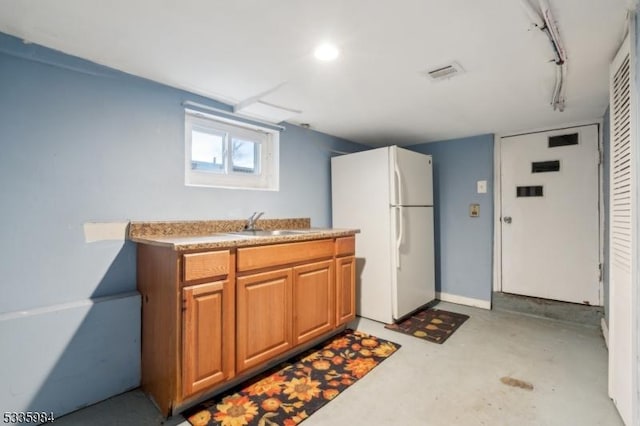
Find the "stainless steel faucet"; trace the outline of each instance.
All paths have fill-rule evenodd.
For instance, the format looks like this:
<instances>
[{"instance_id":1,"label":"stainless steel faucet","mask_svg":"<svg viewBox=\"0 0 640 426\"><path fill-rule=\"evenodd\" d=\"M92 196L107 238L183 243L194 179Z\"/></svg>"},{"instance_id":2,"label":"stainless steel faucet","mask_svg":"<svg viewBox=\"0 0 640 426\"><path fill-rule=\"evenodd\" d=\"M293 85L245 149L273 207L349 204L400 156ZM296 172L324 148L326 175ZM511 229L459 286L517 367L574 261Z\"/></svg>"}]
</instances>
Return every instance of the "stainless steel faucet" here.
<instances>
[{"instance_id":1,"label":"stainless steel faucet","mask_svg":"<svg viewBox=\"0 0 640 426\"><path fill-rule=\"evenodd\" d=\"M255 224L258 219L265 213L263 212L254 212L247 220L244 227L244 230L253 231L255 231Z\"/></svg>"}]
</instances>

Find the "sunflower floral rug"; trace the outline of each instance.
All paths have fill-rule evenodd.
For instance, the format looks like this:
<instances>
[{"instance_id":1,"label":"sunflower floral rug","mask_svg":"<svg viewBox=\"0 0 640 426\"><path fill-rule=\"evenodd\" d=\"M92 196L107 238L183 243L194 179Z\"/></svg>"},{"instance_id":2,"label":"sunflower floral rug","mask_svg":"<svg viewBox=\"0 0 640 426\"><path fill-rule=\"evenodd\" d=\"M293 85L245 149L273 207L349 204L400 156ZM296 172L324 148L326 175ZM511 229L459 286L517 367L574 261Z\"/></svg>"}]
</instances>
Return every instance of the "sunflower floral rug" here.
<instances>
[{"instance_id":1,"label":"sunflower floral rug","mask_svg":"<svg viewBox=\"0 0 640 426\"><path fill-rule=\"evenodd\" d=\"M252 425L261 426L291 426L301 422L398 350L401 345L359 332L348 329L327 342L294 358L254 380L239 391L229 393L203 403L183 414L192 425L197 426L211 425L238 426Z\"/></svg>"}]
</instances>

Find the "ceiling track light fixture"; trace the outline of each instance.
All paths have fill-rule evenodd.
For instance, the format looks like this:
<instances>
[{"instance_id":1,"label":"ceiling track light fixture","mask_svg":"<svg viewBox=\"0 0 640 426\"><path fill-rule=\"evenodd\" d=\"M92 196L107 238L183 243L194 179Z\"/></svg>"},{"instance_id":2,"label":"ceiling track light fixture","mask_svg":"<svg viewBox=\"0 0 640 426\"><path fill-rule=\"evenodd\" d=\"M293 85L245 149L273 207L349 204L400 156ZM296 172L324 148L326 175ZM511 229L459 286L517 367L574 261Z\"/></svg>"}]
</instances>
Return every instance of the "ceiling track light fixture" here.
<instances>
[{"instance_id":1,"label":"ceiling track light fixture","mask_svg":"<svg viewBox=\"0 0 640 426\"><path fill-rule=\"evenodd\" d=\"M554 110L564 111L565 103L566 57L566 52L560 39L559 32L556 22L552 15L548 0L538 0L539 11L534 8L528 0L521 0L521 3L533 25L546 34L551 44L554 56L553 60L556 65L556 79L551 99L551 104Z\"/></svg>"}]
</instances>

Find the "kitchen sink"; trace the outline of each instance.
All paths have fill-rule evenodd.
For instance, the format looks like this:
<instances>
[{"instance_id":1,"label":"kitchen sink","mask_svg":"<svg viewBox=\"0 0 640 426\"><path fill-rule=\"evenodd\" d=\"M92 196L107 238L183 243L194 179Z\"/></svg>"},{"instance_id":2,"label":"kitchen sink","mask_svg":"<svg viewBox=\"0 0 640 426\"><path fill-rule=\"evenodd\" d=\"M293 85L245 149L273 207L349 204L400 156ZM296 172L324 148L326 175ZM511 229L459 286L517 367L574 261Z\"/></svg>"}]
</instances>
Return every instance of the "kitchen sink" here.
<instances>
[{"instance_id":1,"label":"kitchen sink","mask_svg":"<svg viewBox=\"0 0 640 426\"><path fill-rule=\"evenodd\" d=\"M249 236L260 236L264 237L273 236L281 236L292 235L303 234L316 231L310 230L300 229L302 230L246 230L234 232L229 232L234 235Z\"/></svg>"}]
</instances>

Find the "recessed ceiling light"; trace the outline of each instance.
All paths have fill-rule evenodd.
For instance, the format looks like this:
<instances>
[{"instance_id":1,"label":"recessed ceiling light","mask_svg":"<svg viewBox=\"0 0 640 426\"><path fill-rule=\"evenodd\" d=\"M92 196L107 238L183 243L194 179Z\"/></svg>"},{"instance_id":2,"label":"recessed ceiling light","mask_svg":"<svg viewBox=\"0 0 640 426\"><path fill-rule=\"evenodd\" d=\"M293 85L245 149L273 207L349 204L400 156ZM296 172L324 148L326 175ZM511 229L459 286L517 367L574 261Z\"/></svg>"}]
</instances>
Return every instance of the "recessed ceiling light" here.
<instances>
[{"instance_id":1,"label":"recessed ceiling light","mask_svg":"<svg viewBox=\"0 0 640 426\"><path fill-rule=\"evenodd\" d=\"M339 56L339 52L338 48L334 45L330 43L323 43L316 47L314 54L315 58L321 61L331 61L335 60Z\"/></svg>"}]
</instances>

